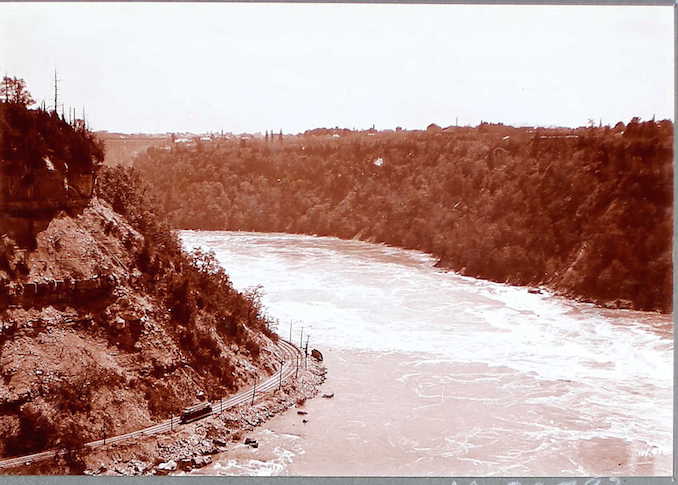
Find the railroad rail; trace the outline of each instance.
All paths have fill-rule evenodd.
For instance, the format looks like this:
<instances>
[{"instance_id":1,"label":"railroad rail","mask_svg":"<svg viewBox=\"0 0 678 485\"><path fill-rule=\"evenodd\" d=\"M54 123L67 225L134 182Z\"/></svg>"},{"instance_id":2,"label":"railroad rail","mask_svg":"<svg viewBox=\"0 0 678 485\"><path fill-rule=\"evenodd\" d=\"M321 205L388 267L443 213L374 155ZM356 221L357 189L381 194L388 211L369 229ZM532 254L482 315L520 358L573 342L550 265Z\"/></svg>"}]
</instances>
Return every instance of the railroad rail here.
<instances>
[{"instance_id":1,"label":"railroad rail","mask_svg":"<svg viewBox=\"0 0 678 485\"><path fill-rule=\"evenodd\" d=\"M282 383L295 375L295 359L302 352L293 344L279 337L278 344L284 356L284 362L280 370L256 386L256 394L260 395L275 389ZM123 434L89 442L83 445L89 448L95 448L132 439L154 435L170 431L180 426L180 416L172 416L171 418L151 426ZM0 459L0 469L25 465L49 459L66 453L65 449L52 449L41 452L17 457ZM202 419L234 407L251 401L253 396L253 386L230 397L211 402L212 412L205 415Z\"/></svg>"}]
</instances>

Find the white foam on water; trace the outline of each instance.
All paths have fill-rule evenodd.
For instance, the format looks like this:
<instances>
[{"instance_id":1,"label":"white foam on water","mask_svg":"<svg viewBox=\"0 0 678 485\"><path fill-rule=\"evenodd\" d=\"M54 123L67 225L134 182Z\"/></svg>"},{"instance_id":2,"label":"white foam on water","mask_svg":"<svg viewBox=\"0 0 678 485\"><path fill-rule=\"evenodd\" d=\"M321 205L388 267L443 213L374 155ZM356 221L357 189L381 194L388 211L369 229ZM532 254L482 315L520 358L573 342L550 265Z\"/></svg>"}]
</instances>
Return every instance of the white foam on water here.
<instances>
[{"instance_id":1,"label":"white foam on water","mask_svg":"<svg viewBox=\"0 0 678 485\"><path fill-rule=\"evenodd\" d=\"M584 425L602 424L591 432L577 428L574 416L568 426L546 426L536 431L525 431L525 439L572 440L605 436L646 443L664 453L671 453L672 387L672 341L671 316L621 310L606 310L551 295L527 293L527 289L470 278L438 270L432 257L423 253L354 241L285 234L181 231L184 246L213 250L228 272L235 286L242 289L260 284L265 288L263 301L269 314L281 321L280 335L289 336L289 321L296 321L292 339L299 338L300 325L311 338L311 346L347 350L406 354L411 357L399 380L402 384L416 383L413 388L426 407L441 394L435 387L460 381L497 383L496 396L445 396L445 400L497 401L532 393L527 399L531 405L576 410ZM487 369L473 375L440 375L436 368L455 363L485 365ZM563 382L567 392L540 396L537 382Z\"/></svg>"}]
</instances>

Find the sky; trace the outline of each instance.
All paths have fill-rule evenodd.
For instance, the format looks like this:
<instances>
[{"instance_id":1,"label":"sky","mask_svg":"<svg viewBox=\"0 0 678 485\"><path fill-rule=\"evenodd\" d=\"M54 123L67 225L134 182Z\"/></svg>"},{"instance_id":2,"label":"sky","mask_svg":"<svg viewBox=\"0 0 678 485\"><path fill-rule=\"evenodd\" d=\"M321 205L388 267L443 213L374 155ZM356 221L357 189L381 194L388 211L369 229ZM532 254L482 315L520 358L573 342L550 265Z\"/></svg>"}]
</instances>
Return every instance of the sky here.
<instances>
[{"instance_id":1,"label":"sky","mask_svg":"<svg viewBox=\"0 0 678 485\"><path fill-rule=\"evenodd\" d=\"M516 125L581 126L593 120L611 124L637 117L673 118L674 62L673 11L671 6L444 5L169 3L0 3L0 72L25 79L34 98L52 105L54 69L58 72L61 104L85 111L92 129L134 133L193 132L262 132L270 130L294 133L318 127L421 129L429 125L476 125L482 121Z\"/></svg>"}]
</instances>

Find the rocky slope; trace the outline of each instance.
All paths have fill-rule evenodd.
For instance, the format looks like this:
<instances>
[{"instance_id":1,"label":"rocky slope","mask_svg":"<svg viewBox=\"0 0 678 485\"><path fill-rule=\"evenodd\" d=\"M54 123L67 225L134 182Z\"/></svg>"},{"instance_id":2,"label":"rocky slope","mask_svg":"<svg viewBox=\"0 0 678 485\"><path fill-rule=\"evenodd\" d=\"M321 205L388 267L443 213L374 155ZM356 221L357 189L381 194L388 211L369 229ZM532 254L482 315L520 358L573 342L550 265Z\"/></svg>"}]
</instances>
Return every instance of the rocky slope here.
<instances>
[{"instance_id":1,"label":"rocky slope","mask_svg":"<svg viewBox=\"0 0 678 485\"><path fill-rule=\"evenodd\" d=\"M67 123L55 114L0 102L0 457L20 455L54 447L78 450L83 442L130 431L153 423L203 399L220 397L275 371L278 350L270 321L263 313L256 291L248 295L237 292L211 254L186 254L141 185L121 172L101 178L95 190L102 157L100 145L83 126ZM81 473L83 462L74 458L62 472Z\"/></svg>"},{"instance_id":2,"label":"rocky slope","mask_svg":"<svg viewBox=\"0 0 678 485\"><path fill-rule=\"evenodd\" d=\"M0 338L0 457L98 438L105 434L118 434L148 425L171 412L196 402L198 393L213 394L214 389L226 390L217 375L192 365L194 349L182 344L170 313L160 299L145 289L144 275L135 262L143 247L143 237L104 202L96 199L78 215L59 213L37 237L35 249L21 255L28 272L20 278L25 289L32 283L42 283L47 290L31 297L25 291L20 300L5 301L6 307L0 316L3 328ZM255 375L272 373L275 349L269 337L247 330L262 351L256 360L247 349L218 336L214 338L219 357L232 367L231 389L250 382ZM75 283L100 279L112 279L115 284L79 290L54 284L69 279Z\"/></svg>"}]
</instances>

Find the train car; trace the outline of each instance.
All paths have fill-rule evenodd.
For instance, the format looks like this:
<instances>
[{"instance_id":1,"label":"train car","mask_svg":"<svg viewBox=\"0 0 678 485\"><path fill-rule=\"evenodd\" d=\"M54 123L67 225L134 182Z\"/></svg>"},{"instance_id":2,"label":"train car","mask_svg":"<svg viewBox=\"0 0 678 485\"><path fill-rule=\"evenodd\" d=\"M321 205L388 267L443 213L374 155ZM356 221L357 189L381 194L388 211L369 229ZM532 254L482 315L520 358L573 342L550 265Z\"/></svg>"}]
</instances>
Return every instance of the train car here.
<instances>
[{"instance_id":1,"label":"train car","mask_svg":"<svg viewBox=\"0 0 678 485\"><path fill-rule=\"evenodd\" d=\"M208 402L204 402L197 405L185 408L181 415L180 422L183 423L188 423L202 418L212 414L212 405Z\"/></svg>"}]
</instances>

